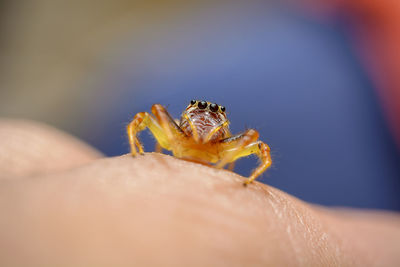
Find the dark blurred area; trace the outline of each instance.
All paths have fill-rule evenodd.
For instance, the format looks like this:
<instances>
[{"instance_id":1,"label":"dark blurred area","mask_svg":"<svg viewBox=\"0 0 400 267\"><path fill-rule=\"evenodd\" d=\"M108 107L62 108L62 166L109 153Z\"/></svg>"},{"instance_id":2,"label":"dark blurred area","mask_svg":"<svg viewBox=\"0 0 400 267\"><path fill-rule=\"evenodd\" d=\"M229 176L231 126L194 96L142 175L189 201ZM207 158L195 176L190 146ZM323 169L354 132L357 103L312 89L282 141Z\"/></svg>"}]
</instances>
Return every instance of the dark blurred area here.
<instances>
[{"instance_id":1,"label":"dark blurred area","mask_svg":"<svg viewBox=\"0 0 400 267\"><path fill-rule=\"evenodd\" d=\"M350 8L341 1L320 1L331 5L316 5L311 1L292 3L288 1L217 1L211 2L179 1L75 1L26 0L24 1L1 1L1 65L0 116L28 118L43 121L76 135L110 156L128 153L129 147L124 128L138 111L150 111L151 104L158 103L165 105L176 118L192 99L213 101L226 106L233 134L248 128L260 130L260 138L271 146L274 166L259 179L304 200L319 204L400 210L400 154L396 144L399 96L394 77L398 66L383 60L395 59L400 55L388 56L379 61L369 55L386 43L385 34L380 35L382 42L370 43L369 28L380 34L379 21L373 15L374 10L381 14L382 10L377 7L369 9L370 18L361 16L362 1ZM247 176L257 163L255 157L238 161L236 172ZM141 136L147 151L153 151L154 139L144 132Z\"/></svg>"}]
</instances>

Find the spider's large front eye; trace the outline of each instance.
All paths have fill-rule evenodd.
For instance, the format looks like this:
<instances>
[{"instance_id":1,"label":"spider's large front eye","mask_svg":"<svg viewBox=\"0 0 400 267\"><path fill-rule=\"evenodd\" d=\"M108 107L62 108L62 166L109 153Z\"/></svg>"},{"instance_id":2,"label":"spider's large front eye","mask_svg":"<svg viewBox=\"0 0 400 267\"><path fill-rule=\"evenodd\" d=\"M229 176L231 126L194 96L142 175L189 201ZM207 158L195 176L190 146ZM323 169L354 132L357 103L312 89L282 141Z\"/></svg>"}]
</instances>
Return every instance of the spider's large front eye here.
<instances>
[{"instance_id":1,"label":"spider's large front eye","mask_svg":"<svg viewBox=\"0 0 400 267\"><path fill-rule=\"evenodd\" d=\"M209 107L212 112L217 112L218 110L218 105L213 103L212 104L211 103Z\"/></svg>"},{"instance_id":2,"label":"spider's large front eye","mask_svg":"<svg viewBox=\"0 0 400 267\"><path fill-rule=\"evenodd\" d=\"M197 101L195 100L191 100L190 104L193 105L195 105Z\"/></svg>"},{"instance_id":3,"label":"spider's large front eye","mask_svg":"<svg viewBox=\"0 0 400 267\"><path fill-rule=\"evenodd\" d=\"M224 106L220 106L221 111L224 112L226 111L226 108Z\"/></svg>"},{"instance_id":4,"label":"spider's large front eye","mask_svg":"<svg viewBox=\"0 0 400 267\"><path fill-rule=\"evenodd\" d=\"M198 103L198 107L201 109L203 109L207 108L207 102L203 101L202 101Z\"/></svg>"}]
</instances>

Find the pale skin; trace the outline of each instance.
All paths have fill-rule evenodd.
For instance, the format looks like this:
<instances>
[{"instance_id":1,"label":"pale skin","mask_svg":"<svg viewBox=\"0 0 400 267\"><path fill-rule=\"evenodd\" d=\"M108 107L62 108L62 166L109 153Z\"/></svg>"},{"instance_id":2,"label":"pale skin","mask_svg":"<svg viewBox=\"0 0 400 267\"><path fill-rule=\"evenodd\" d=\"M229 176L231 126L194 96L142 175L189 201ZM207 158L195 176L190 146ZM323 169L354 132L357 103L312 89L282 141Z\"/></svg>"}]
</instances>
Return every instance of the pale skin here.
<instances>
[{"instance_id":1,"label":"pale skin","mask_svg":"<svg viewBox=\"0 0 400 267\"><path fill-rule=\"evenodd\" d=\"M335 210L308 204L279 190L261 183L255 182L245 188L240 183L247 179L224 169L217 169L155 153L149 153L133 158L129 155L105 159L93 149L71 137L52 128L25 121L0 120L0 266L92 266L96 265L109 266L336 266L400 266L400 217L396 213L349 210Z\"/></svg>"}]
</instances>

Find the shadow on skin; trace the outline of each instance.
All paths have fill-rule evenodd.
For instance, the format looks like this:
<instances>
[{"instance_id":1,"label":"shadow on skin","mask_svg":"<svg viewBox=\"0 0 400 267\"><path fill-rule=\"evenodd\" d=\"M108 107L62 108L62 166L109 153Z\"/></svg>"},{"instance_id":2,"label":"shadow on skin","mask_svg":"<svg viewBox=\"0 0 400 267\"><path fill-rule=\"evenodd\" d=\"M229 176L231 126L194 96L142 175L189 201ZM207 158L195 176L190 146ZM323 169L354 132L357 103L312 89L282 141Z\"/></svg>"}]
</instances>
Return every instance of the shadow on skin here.
<instances>
[{"instance_id":1,"label":"shadow on skin","mask_svg":"<svg viewBox=\"0 0 400 267\"><path fill-rule=\"evenodd\" d=\"M151 152L134 158L128 155L119 157L98 159L98 154L84 148L80 153L88 155L84 163L72 165L41 174L38 170L32 175L14 179L10 176L0 181L0 211L3 215L0 224L0 265L99 265L183 265L207 266L212 265L246 266L269 265L280 266L375 265L394 266L400 262L400 219L396 214L334 211L307 204L272 187L256 182L245 188L242 184L245 178L225 170L221 170ZM18 150L5 152L0 143L0 155L19 154ZM48 127L46 134L56 139L57 133ZM71 141L63 140L62 146ZM0 122L0 133L3 126ZM79 151L79 145L74 148Z\"/></svg>"}]
</instances>

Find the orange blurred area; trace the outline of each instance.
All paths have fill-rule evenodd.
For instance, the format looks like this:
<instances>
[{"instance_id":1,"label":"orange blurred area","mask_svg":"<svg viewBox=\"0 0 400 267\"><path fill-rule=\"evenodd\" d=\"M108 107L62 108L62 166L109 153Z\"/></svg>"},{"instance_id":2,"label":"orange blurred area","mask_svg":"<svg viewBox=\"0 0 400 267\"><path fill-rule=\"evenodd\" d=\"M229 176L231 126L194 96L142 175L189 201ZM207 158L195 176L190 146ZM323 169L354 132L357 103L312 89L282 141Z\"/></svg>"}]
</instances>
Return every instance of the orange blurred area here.
<instances>
[{"instance_id":1,"label":"orange blurred area","mask_svg":"<svg viewBox=\"0 0 400 267\"><path fill-rule=\"evenodd\" d=\"M319 14L323 14L329 17L340 15L345 17L349 24L349 34L353 41L371 74L378 89L381 100L382 106L386 113L393 132L396 137L398 146L400 146L400 56L399 48L400 46L400 2L393 0L354 0L350 1L342 0L325 0L321 1L305 0L306 6L301 7L308 8Z\"/></svg>"}]
</instances>

